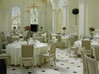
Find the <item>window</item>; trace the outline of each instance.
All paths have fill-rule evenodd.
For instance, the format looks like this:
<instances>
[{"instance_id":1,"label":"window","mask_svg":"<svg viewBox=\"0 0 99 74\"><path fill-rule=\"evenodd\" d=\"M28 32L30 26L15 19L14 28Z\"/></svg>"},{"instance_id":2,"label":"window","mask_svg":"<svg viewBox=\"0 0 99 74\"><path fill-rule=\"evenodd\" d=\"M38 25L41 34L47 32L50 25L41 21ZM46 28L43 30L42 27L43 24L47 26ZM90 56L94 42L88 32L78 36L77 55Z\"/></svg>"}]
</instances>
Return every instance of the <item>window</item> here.
<instances>
[{"instance_id":1,"label":"window","mask_svg":"<svg viewBox=\"0 0 99 74\"><path fill-rule=\"evenodd\" d=\"M16 26L16 30L19 25L20 27L21 22L20 15L21 15L20 8L18 7L13 7L11 11L12 19L12 30L14 26L15 28Z\"/></svg>"}]
</instances>

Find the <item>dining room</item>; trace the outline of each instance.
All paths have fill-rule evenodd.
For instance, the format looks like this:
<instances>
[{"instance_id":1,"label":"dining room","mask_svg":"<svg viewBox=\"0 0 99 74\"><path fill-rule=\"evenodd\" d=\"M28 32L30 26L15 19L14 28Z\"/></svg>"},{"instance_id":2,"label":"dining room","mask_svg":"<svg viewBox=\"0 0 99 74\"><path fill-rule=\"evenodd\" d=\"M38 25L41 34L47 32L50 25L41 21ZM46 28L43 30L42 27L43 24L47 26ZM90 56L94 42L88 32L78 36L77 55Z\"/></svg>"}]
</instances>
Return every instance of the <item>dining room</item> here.
<instances>
[{"instance_id":1,"label":"dining room","mask_svg":"<svg viewBox=\"0 0 99 74\"><path fill-rule=\"evenodd\" d=\"M99 9L97 9L99 5L99 1L97 0L68 0L0 0L0 74L99 74L98 66L99 56Z\"/></svg>"}]
</instances>

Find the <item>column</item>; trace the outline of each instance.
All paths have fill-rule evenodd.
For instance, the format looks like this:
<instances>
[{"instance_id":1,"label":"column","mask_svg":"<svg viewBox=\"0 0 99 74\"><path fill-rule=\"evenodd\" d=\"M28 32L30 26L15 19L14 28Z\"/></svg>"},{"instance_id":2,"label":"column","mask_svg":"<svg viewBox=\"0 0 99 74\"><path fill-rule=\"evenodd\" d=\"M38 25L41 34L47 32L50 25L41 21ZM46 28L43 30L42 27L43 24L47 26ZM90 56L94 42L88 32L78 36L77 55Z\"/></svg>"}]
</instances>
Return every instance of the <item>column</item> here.
<instances>
[{"instance_id":1,"label":"column","mask_svg":"<svg viewBox=\"0 0 99 74\"><path fill-rule=\"evenodd\" d=\"M52 9L52 32L55 33L55 9Z\"/></svg>"},{"instance_id":2,"label":"column","mask_svg":"<svg viewBox=\"0 0 99 74\"><path fill-rule=\"evenodd\" d=\"M85 17L86 15L85 20L86 20L85 23L86 27L85 25L86 29L85 34L87 36L89 32L88 33L89 28L88 27L88 0L85 0Z\"/></svg>"},{"instance_id":3,"label":"column","mask_svg":"<svg viewBox=\"0 0 99 74\"><path fill-rule=\"evenodd\" d=\"M66 27L66 31L68 35L69 33L69 16L70 18L69 13L70 13L69 10L69 0L66 6L67 12L66 16L67 14L66 18L67 16L67 20L66 24L67 26Z\"/></svg>"},{"instance_id":4,"label":"column","mask_svg":"<svg viewBox=\"0 0 99 74\"><path fill-rule=\"evenodd\" d=\"M63 26L68 26L66 25L67 19L66 20L67 15L67 11L66 13L67 8L65 4L63 7L63 16L64 14L63 19Z\"/></svg>"},{"instance_id":5,"label":"column","mask_svg":"<svg viewBox=\"0 0 99 74\"><path fill-rule=\"evenodd\" d=\"M84 34L84 23L85 25L84 20L84 0L79 0L79 36L83 36Z\"/></svg>"},{"instance_id":6,"label":"column","mask_svg":"<svg viewBox=\"0 0 99 74\"><path fill-rule=\"evenodd\" d=\"M63 19L63 26L66 27L66 29L65 34L67 34L67 24L66 25L67 21L67 5L64 5L63 8L63 16L64 14Z\"/></svg>"},{"instance_id":7,"label":"column","mask_svg":"<svg viewBox=\"0 0 99 74\"><path fill-rule=\"evenodd\" d=\"M4 29L5 34L9 34L9 27L8 29L9 25L9 11L7 10L5 10L5 22L4 20L5 24ZM12 29L12 24L10 25L11 27L10 32Z\"/></svg>"}]
</instances>

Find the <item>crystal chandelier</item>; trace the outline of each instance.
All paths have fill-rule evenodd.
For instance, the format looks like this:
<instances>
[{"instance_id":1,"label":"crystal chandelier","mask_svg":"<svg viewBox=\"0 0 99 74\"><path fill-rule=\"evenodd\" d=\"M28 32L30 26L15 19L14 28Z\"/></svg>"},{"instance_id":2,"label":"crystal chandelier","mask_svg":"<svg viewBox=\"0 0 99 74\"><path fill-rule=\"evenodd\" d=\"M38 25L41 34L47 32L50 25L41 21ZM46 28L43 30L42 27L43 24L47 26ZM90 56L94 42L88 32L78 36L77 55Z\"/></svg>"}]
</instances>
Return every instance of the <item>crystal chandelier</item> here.
<instances>
[{"instance_id":1,"label":"crystal chandelier","mask_svg":"<svg viewBox=\"0 0 99 74\"><path fill-rule=\"evenodd\" d=\"M25 10L25 12L30 12L32 8L33 8L33 9L38 7L38 3L37 5L36 2L33 0L31 1L33 2L30 2Z\"/></svg>"}]
</instances>

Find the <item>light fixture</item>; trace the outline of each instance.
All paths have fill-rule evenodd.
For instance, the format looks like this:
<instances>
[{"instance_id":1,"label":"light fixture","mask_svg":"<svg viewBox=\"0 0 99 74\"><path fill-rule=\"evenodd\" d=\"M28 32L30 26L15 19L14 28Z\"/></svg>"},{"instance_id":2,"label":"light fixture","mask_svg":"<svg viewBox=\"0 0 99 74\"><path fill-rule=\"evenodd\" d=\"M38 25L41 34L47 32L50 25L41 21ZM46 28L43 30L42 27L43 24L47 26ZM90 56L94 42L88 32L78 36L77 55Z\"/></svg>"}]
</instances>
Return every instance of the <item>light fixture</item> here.
<instances>
[{"instance_id":1,"label":"light fixture","mask_svg":"<svg viewBox=\"0 0 99 74\"><path fill-rule=\"evenodd\" d=\"M33 8L33 9L38 7L38 3L37 5L36 2L33 0L31 1L33 2L30 2L25 10L25 12L31 12L31 8Z\"/></svg>"},{"instance_id":2,"label":"light fixture","mask_svg":"<svg viewBox=\"0 0 99 74\"><path fill-rule=\"evenodd\" d=\"M38 7L38 3L37 5L36 2L33 0L32 3L30 3L28 7L31 8L37 8Z\"/></svg>"}]
</instances>

